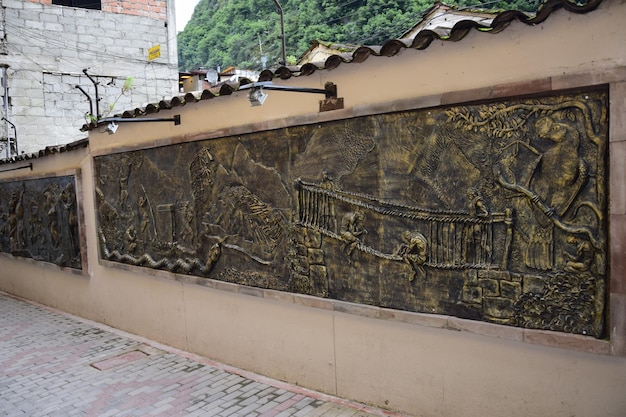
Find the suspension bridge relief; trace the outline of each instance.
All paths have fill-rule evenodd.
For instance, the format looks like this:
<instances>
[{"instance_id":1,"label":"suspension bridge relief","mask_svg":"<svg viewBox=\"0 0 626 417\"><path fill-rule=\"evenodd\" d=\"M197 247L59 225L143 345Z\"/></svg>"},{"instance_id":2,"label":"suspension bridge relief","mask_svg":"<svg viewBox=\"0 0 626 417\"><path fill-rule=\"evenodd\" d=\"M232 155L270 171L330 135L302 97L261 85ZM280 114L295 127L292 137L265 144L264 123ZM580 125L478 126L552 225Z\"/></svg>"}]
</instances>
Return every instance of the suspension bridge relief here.
<instances>
[{"instance_id":1,"label":"suspension bridge relief","mask_svg":"<svg viewBox=\"0 0 626 417\"><path fill-rule=\"evenodd\" d=\"M98 184L96 194L101 256L107 260L241 284L415 312L442 314L512 326L605 337L605 317L607 265L607 192L608 94L604 88L538 97L390 113L106 155L94 158Z\"/></svg>"},{"instance_id":2,"label":"suspension bridge relief","mask_svg":"<svg viewBox=\"0 0 626 417\"><path fill-rule=\"evenodd\" d=\"M455 211L435 211L376 201L373 197L356 195L335 190L324 189L323 184L305 183L297 179L297 224L317 231L344 244L350 255L356 249L386 260L402 261L412 266L411 281L418 275L425 274L421 265L442 269L493 269L506 270L511 245L513 221L511 208L502 213L481 212L478 217L474 213ZM413 229L402 231L401 236L402 240L396 251L387 253L364 244L359 237L367 231L358 225L363 222L366 213L373 215L404 218L414 221ZM342 207L341 228L337 227L336 207ZM348 263L353 262L352 257L348 257ZM494 238L499 244L494 246ZM494 251L502 252L495 256ZM372 242L376 245L384 242Z\"/></svg>"}]
</instances>

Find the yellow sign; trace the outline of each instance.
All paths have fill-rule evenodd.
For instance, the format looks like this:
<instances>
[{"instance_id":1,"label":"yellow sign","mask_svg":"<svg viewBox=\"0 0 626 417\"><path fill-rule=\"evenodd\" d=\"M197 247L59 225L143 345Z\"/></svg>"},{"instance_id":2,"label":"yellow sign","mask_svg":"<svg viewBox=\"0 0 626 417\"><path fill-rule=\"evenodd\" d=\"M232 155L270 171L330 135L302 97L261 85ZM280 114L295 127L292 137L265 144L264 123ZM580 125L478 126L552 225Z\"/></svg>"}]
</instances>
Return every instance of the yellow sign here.
<instances>
[{"instance_id":1,"label":"yellow sign","mask_svg":"<svg viewBox=\"0 0 626 417\"><path fill-rule=\"evenodd\" d=\"M161 49L160 45L157 45L150 48L149 47L148 54L148 60L150 61L160 57L161 55Z\"/></svg>"}]
</instances>

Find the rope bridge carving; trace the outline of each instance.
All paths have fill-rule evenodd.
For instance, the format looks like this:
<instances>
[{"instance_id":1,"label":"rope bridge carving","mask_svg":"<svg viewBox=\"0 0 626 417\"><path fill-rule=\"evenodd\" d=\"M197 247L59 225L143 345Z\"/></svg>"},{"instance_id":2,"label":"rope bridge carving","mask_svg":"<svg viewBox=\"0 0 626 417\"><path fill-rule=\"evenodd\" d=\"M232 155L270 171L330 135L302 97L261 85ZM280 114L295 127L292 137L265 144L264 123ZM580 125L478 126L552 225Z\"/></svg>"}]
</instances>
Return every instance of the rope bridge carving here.
<instances>
[{"instance_id":1,"label":"rope bridge carving","mask_svg":"<svg viewBox=\"0 0 626 417\"><path fill-rule=\"evenodd\" d=\"M376 212L383 216L399 217L414 221L413 229L422 233L428 243L425 266L442 269L506 269L512 240L513 219L512 210L507 208L503 213L489 213L481 216L462 211L436 211L388 202L367 195L337 190L322 184L309 183L298 179L296 183L297 203L297 224L315 230L333 239L349 243L337 227L337 207L347 204L357 210ZM394 261L404 261L404 256L400 253L386 253L366 245L359 241L355 248L376 257Z\"/></svg>"}]
</instances>

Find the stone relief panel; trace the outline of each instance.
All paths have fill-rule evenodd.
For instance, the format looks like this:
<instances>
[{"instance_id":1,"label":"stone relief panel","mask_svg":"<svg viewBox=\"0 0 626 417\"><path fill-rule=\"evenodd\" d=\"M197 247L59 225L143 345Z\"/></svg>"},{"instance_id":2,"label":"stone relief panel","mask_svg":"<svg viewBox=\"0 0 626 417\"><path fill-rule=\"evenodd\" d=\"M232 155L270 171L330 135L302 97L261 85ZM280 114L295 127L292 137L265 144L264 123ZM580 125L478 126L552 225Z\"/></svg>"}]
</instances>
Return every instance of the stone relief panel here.
<instances>
[{"instance_id":1,"label":"stone relief panel","mask_svg":"<svg viewBox=\"0 0 626 417\"><path fill-rule=\"evenodd\" d=\"M391 113L95 157L101 257L108 260L248 285L411 311L449 315L507 325L604 337L607 249L607 177L608 93L603 89L533 98Z\"/></svg>"},{"instance_id":2,"label":"stone relief panel","mask_svg":"<svg viewBox=\"0 0 626 417\"><path fill-rule=\"evenodd\" d=\"M82 269L82 263L76 191L74 175L0 183L0 244L2 251L14 255L52 263L64 267Z\"/></svg>"}]
</instances>

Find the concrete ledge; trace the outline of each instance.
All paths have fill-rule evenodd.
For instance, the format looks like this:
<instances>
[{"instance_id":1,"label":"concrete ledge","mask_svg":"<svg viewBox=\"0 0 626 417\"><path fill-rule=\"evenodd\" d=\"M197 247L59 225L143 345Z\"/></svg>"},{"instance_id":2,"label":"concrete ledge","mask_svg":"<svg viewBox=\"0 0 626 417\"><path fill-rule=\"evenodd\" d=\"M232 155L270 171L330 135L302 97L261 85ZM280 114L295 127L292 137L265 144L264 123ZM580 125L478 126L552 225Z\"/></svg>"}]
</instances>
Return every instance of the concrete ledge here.
<instances>
[{"instance_id":1,"label":"concrete ledge","mask_svg":"<svg viewBox=\"0 0 626 417\"><path fill-rule=\"evenodd\" d=\"M471 320L454 317L448 317L447 324L447 328L453 330L464 331L480 335L515 341L519 342L524 341L524 329L515 327Z\"/></svg>"},{"instance_id":2,"label":"concrete ledge","mask_svg":"<svg viewBox=\"0 0 626 417\"><path fill-rule=\"evenodd\" d=\"M585 336L569 334L563 334L556 332L549 331L524 329L523 333L524 337L523 341L528 343L563 348L589 353L610 354L610 344L608 341L600 340Z\"/></svg>"},{"instance_id":3,"label":"concrete ledge","mask_svg":"<svg viewBox=\"0 0 626 417\"><path fill-rule=\"evenodd\" d=\"M48 262L37 260L30 258L15 256L9 253L0 252L0 256L6 259L17 260L34 265L48 269L53 270L71 273L71 274L85 277L89 277L87 268L82 270L68 267L64 267ZM86 263L83 261L83 265Z\"/></svg>"},{"instance_id":4,"label":"concrete ledge","mask_svg":"<svg viewBox=\"0 0 626 417\"><path fill-rule=\"evenodd\" d=\"M100 261L103 266L148 275L174 280L185 284L198 285L217 290L265 299L271 301L330 311L378 320L399 322L411 325L465 332L478 335L518 342L559 348L582 352L618 356L623 356L621 349L616 350L611 348L611 342L607 340L599 340L588 336L533 329L527 329L443 315L403 311L381 307L323 298L314 296L253 287L201 277L180 274L103 260Z\"/></svg>"}]
</instances>

